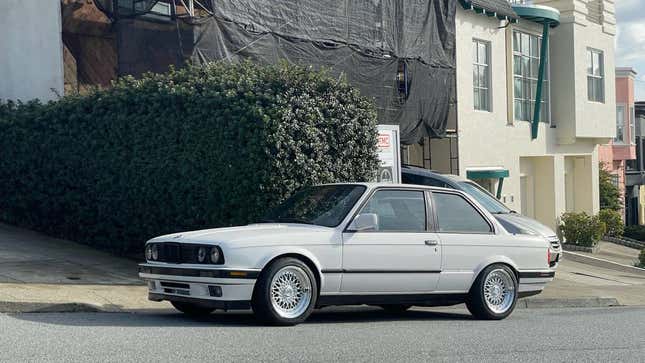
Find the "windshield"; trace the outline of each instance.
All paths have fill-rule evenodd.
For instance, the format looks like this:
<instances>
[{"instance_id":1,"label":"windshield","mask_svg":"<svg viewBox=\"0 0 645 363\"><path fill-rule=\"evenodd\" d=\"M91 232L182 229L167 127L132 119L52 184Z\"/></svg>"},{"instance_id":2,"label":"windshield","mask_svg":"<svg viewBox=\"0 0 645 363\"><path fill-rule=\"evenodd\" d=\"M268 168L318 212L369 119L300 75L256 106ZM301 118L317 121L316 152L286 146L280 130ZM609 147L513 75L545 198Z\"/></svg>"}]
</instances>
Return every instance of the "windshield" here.
<instances>
[{"instance_id":1,"label":"windshield","mask_svg":"<svg viewBox=\"0 0 645 363\"><path fill-rule=\"evenodd\" d=\"M491 194L483 188L475 183L471 182L462 182L459 182L459 184L463 190L473 197L478 202L491 213L496 214L504 214L509 213L512 211L503 204L496 198Z\"/></svg>"},{"instance_id":2,"label":"windshield","mask_svg":"<svg viewBox=\"0 0 645 363\"><path fill-rule=\"evenodd\" d=\"M305 187L279 205L270 210L259 223L298 223L319 225L329 227L335 227L339 225L367 188L359 185L328 185L324 186Z\"/></svg>"}]
</instances>

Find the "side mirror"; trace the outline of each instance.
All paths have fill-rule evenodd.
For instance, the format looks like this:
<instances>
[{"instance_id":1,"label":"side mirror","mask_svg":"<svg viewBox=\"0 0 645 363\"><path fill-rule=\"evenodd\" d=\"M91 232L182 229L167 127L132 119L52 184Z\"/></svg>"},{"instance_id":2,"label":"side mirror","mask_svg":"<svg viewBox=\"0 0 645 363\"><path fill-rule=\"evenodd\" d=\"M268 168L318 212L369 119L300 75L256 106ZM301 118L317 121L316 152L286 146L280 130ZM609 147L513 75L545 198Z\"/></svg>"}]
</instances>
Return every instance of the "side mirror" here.
<instances>
[{"instance_id":1,"label":"side mirror","mask_svg":"<svg viewBox=\"0 0 645 363\"><path fill-rule=\"evenodd\" d=\"M350 231L360 232L373 231L379 231L378 222L378 215L371 213L361 214L357 215L349 226Z\"/></svg>"}]
</instances>

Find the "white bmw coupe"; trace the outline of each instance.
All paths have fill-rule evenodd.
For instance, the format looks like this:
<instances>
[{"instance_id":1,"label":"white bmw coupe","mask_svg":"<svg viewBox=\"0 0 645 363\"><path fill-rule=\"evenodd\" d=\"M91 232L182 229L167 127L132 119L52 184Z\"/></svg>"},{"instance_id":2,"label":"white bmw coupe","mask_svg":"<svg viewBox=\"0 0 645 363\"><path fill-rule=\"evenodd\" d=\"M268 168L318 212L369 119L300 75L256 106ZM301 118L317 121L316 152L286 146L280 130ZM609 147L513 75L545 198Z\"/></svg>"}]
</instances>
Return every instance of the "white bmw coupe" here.
<instances>
[{"instance_id":1,"label":"white bmw coupe","mask_svg":"<svg viewBox=\"0 0 645 363\"><path fill-rule=\"evenodd\" d=\"M538 294L554 277L560 254L545 237L510 233L473 199L463 192L450 189L411 185L354 183L350 184L330 184L304 188L272 210L258 223L237 227L185 232L152 238L145 246L146 263L140 264L140 277L148 282L149 299L155 301L167 300L178 310L191 315L209 314L216 309L252 309L258 318L268 323L286 325L301 323L317 308L333 305L360 304L377 305L390 312L401 312L413 306L442 306L463 303L477 319L503 319L513 311L518 298Z\"/></svg>"}]
</instances>

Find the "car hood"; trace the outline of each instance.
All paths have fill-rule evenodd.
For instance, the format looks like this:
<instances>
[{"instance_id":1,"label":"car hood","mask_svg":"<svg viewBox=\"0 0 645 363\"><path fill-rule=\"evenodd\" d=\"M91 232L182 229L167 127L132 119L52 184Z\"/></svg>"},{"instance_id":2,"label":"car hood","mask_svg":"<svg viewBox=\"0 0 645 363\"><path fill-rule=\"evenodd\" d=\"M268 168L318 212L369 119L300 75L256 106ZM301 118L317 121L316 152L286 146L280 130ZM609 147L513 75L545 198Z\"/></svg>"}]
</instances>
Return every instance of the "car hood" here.
<instances>
[{"instance_id":1,"label":"car hood","mask_svg":"<svg viewBox=\"0 0 645 363\"><path fill-rule=\"evenodd\" d=\"M544 237L552 238L558 235L549 227L531 218L522 215L518 213L508 213L504 214L494 214L495 218L499 220L505 227L507 223L517 228L531 231L535 233ZM508 231L512 233L516 233L518 232L512 231Z\"/></svg>"},{"instance_id":2,"label":"car hood","mask_svg":"<svg viewBox=\"0 0 645 363\"><path fill-rule=\"evenodd\" d=\"M170 234L153 238L148 242L173 242L196 243L224 245L231 248L267 245L298 244L315 244L325 242L329 242L335 232L334 228L312 225L298 224L264 223L236 227L218 228L184 232Z\"/></svg>"}]
</instances>

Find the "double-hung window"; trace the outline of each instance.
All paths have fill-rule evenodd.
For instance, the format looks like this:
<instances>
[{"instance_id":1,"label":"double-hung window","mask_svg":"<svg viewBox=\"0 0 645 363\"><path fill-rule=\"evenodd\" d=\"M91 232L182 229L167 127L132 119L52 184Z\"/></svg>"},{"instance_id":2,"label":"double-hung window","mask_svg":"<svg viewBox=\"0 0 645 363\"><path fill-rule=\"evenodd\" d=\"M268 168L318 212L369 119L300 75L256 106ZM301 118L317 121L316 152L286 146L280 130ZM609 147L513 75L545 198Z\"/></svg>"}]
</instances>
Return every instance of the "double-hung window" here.
<instances>
[{"instance_id":1,"label":"double-hung window","mask_svg":"<svg viewBox=\"0 0 645 363\"><path fill-rule=\"evenodd\" d=\"M513 81L514 91L514 118L517 120L532 121L536 100L536 95L539 72L541 45L541 37L518 31L514 31L513 36L513 69L514 77ZM550 122L550 117L549 100L550 96L549 87L548 49L547 53L541 99L540 122Z\"/></svg>"},{"instance_id":2,"label":"double-hung window","mask_svg":"<svg viewBox=\"0 0 645 363\"><path fill-rule=\"evenodd\" d=\"M491 111L490 66L490 44L489 42L473 39L473 78L474 100L474 110Z\"/></svg>"},{"instance_id":3,"label":"double-hung window","mask_svg":"<svg viewBox=\"0 0 645 363\"><path fill-rule=\"evenodd\" d=\"M629 116L630 136L630 141L633 146L636 142L635 136L636 132L635 127L635 110L634 106L630 106Z\"/></svg>"},{"instance_id":4,"label":"double-hung window","mask_svg":"<svg viewBox=\"0 0 645 363\"><path fill-rule=\"evenodd\" d=\"M588 97L588 101L599 102L604 102L605 98L604 81L604 66L603 51L588 48L587 51L587 75Z\"/></svg>"},{"instance_id":5,"label":"double-hung window","mask_svg":"<svg viewBox=\"0 0 645 363\"><path fill-rule=\"evenodd\" d=\"M616 136L614 140L615 143L625 143L625 105L617 105L616 114Z\"/></svg>"}]
</instances>

